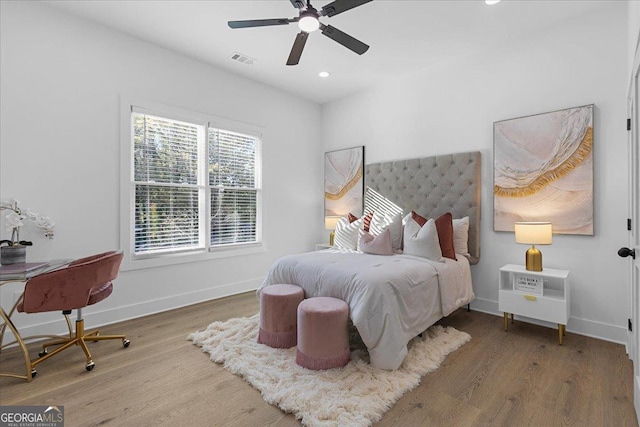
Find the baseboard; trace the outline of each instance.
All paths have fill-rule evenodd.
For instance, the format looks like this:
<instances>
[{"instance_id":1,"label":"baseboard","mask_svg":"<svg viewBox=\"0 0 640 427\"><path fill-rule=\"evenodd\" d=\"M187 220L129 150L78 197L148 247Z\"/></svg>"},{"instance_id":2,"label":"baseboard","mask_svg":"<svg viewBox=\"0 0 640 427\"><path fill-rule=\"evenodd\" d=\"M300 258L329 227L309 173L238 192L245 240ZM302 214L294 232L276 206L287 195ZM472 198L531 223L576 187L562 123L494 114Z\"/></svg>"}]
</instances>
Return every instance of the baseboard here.
<instances>
[{"instance_id":1,"label":"baseboard","mask_svg":"<svg viewBox=\"0 0 640 427\"><path fill-rule=\"evenodd\" d=\"M145 316L190 305L206 301L251 291L257 289L262 282L263 278L257 278L246 281L229 284L204 290L167 297L90 313L84 313L85 323L89 329ZM574 317L570 317L567 327L567 332L573 333L625 345L627 341L627 328ZM67 332L63 319L38 324L20 327L20 331L23 336L28 336L40 334L63 334ZM470 305L472 310L502 317L503 313L498 311L498 301L476 298ZM535 319L519 316L515 318L538 325L555 329L557 325ZM12 334L8 330L4 339L5 343L13 340Z\"/></svg>"},{"instance_id":2,"label":"baseboard","mask_svg":"<svg viewBox=\"0 0 640 427\"><path fill-rule=\"evenodd\" d=\"M257 278L246 281L229 284L213 288L151 300L129 305L89 313L83 311L83 317L88 330L99 327L174 309L210 300L247 292L257 289L262 282L264 278ZM23 337L35 335L60 334L68 334L64 319L61 315L59 319L32 325L19 326L19 331ZM13 334L7 328L4 344L13 340ZM75 311L70 317L75 320Z\"/></svg>"},{"instance_id":3,"label":"baseboard","mask_svg":"<svg viewBox=\"0 0 640 427\"><path fill-rule=\"evenodd\" d=\"M573 333L599 339L624 345L627 343L627 328L604 323L570 316L567 327L567 332ZM498 302L479 298L476 298L471 304L471 310L478 311L502 317L503 313L498 310ZM516 315L515 318L535 324L556 329L558 325L547 322Z\"/></svg>"}]
</instances>

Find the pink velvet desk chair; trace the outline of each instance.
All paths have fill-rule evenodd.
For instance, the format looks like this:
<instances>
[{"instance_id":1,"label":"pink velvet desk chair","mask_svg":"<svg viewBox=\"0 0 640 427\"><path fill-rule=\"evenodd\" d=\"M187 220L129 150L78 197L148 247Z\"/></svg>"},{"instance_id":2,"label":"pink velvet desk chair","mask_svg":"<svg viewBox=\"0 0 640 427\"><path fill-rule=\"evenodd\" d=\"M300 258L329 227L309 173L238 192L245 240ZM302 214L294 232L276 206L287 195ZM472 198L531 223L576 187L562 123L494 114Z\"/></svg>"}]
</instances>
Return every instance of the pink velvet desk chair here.
<instances>
[{"instance_id":1,"label":"pink velvet desk chair","mask_svg":"<svg viewBox=\"0 0 640 427\"><path fill-rule=\"evenodd\" d=\"M115 339L121 339L125 348L129 346L130 342L124 335L100 335L98 330L85 334L82 308L102 301L112 293L113 288L112 281L117 277L123 256L122 251L111 251L76 260L64 267L33 277L26 282L23 297L17 308L18 312L31 313L61 311L65 317L69 331L69 336L52 341L44 343L38 359L30 360L23 340L18 333L16 337L25 354L25 360L27 364L28 381L36 375L35 366L53 356L74 345L79 345L87 357L86 370L91 371L95 365L85 341L93 341ZM78 311L74 331L69 316L74 309ZM49 347L57 347L49 353Z\"/></svg>"}]
</instances>

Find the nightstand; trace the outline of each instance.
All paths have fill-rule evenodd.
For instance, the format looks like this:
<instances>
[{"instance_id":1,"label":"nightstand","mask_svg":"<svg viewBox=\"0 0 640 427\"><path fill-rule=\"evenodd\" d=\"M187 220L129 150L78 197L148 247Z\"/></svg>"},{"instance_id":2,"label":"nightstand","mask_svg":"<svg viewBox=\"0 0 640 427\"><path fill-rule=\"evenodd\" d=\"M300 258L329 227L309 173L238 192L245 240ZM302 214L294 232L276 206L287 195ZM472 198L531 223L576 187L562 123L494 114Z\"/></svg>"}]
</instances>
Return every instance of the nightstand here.
<instances>
[{"instance_id":1,"label":"nightstand","mask_svg":"<svg viewBox=\"0 0 640 427\"><path fill-rule=\"evenodd\" d=\"M499 269L499 310L504 312L504 330L508 330L508 315L511 314L512 323L514 314L558 324L558 334L559 344L563 345L563 337L566 333L566 326L569 316L570 298L569 271L545 268L540 272L526 270L524 266L508 264Z\"/></svg>"},{"instance_id":2,"label":"nightstand","mask_svg":"<svg viewBox=\"0 0 640 427\"><path fill-rule=\"evenodd\" d=\"M328 243L322 243L320 244L316 244L315 246L315 250L317 251L332 248L333 246Z\"/></svg>"}]
</instances>

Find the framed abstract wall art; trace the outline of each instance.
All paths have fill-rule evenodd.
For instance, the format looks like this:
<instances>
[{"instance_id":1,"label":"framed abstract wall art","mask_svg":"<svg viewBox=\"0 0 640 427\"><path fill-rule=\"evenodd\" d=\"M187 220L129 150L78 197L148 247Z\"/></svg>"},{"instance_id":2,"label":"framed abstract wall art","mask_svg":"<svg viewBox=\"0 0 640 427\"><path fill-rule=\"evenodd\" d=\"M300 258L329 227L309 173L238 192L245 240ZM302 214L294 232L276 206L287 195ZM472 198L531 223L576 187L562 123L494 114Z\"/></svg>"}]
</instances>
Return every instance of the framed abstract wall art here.
<instances>
[{"instance_id":1,"label":"framed abstract wall art","mask_svg":"<svg viewBox=\"0 0 640 427\"><path fill-rule=\"evenodd\" d=\"M554 233L561 234L593 235L593 140L594 104L502 121L494 123L494 231L513 231L515 221L550 221Z\"/></svg>"},{"instance_id":2,"label":"framed abstract wall art","mask_svg":"<svg viewBox=\"0 0 640 427\"><path fill-rule=\"evenodd\" d=\"M364 146L359 146L353 148L338 150L325 153L324 198L325 216L342 216L351 213L357 216L361 216L363 208L364 180Z\"/></svg>"}]
</instances>

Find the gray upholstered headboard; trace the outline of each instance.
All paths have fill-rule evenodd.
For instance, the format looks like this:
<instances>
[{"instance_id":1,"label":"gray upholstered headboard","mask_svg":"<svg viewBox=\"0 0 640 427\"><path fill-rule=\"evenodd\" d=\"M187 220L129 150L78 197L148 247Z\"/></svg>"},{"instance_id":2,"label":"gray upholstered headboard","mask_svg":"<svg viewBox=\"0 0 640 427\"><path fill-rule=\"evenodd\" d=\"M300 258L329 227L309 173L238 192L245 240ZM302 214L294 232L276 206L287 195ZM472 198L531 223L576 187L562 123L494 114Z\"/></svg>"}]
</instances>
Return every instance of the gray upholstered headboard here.
<instances>
[{"instance_id":1,"label":"gray upholstered headboard","mask_svg":"<svg viewBox=\"0 0 640 427\"><path fill-rule=\"evenodd\" d=\"M405 214L412 210L424 216L433 218L450 211L455 219L469 216L469 243L470 261L473 265L478 263L480 255L480 206L481 152L469 152L365 165L365 190L369 187L403 209Z\"/></svg>"}]
</instances>

